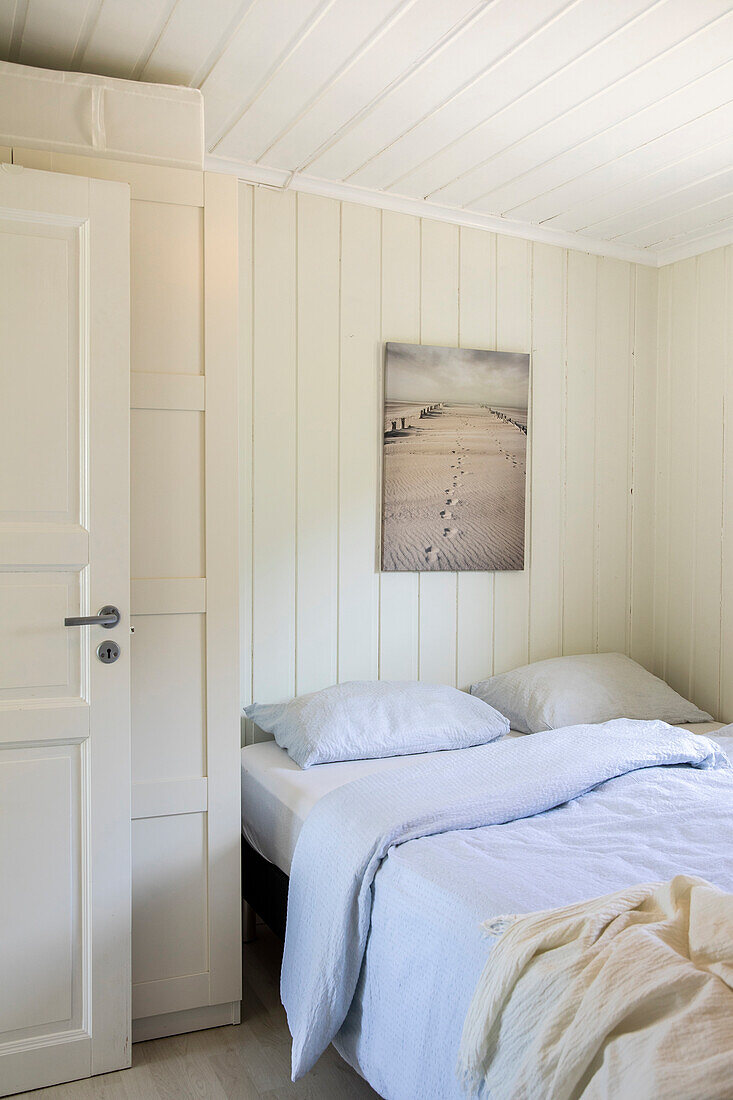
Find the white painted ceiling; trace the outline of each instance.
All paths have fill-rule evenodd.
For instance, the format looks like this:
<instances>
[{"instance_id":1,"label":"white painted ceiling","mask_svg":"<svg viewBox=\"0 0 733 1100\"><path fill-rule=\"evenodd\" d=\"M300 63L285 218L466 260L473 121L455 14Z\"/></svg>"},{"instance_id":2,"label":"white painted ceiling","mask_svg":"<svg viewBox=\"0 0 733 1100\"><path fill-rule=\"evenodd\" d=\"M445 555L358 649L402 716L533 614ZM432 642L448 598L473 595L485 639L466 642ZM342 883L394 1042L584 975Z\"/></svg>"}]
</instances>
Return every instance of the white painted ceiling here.
<instances>
[{"instance_id":1,"label":"white painted ceiling","mask_svg":"<svg viewBox=\"0 0 733 1100\"><path fill-rule=\"evenodd\" d=\"M255 181L332 194L658 263L733 241L733 0L269 0L0 0L0 58L22 64L198 87L204 93L208 163Z\"/></svg>"}]
</instances>

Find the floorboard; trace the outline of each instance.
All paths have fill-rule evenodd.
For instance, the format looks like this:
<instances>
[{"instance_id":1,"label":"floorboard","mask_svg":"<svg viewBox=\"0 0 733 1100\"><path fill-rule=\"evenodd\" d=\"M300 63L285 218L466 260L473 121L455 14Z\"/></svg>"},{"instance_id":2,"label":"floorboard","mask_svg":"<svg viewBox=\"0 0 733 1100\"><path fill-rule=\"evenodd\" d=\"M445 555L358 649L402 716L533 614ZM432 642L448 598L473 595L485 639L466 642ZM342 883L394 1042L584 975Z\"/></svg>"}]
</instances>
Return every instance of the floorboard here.
<instances>
[{"instance_id":1,"label":"floorboard","mask_svg":"<svg viewBox=\"0 0 733 1100\"><path fill-rule=\"evenodd\" d=\"M307 1077L295 1083L290 1081L290 1039L279 995L280 943L264 926L258 925L257 939L244 945L244 992L241 1024L134 1044L132 1068L82 1081L19 1094L16 1100L191 1100L374 1100L378 1096L330 1047Z\"/></svg>"}]
</instances>

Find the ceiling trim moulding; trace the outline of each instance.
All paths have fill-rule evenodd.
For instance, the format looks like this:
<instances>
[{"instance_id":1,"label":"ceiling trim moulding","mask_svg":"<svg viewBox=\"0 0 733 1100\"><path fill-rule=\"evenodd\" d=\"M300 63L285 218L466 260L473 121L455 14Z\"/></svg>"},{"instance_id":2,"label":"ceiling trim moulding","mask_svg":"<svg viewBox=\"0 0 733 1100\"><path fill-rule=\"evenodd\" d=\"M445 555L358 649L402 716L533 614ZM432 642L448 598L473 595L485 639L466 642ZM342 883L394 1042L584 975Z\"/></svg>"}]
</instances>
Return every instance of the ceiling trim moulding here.
<instances>
[{"instance_id":1,"label":"ceiling trim moulding","mask_svg":"<svg viewBox=\"0 0 733 1100\"><path fill-rule=\"evenodd\" d=\"M574 232L549 229L493 215L488 215L339 182L260 165L241 162L209 155L205 163L206 170L235 175L244 182L280 190L291 190L335 199L479 229L597 255L609 257L656 268L733 243L733 226L694 240L655 251L616 244L612 241L590 238Z\"/></svg>"}]
</instances>

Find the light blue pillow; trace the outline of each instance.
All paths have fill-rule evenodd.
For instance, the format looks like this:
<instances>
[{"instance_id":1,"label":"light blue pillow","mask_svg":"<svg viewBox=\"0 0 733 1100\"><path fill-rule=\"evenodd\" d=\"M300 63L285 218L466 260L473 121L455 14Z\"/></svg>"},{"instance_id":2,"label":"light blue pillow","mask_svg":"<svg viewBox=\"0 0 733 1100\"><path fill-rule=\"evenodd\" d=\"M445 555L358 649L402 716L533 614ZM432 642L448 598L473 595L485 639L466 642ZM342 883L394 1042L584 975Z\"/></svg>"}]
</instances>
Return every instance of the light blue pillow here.
<instances>
[{"instance_id":1,"label":"light blue pillow","mask_svg":"<svg viewBox=\"0 0 733 1100\"><path fill-rule=\"evenodd\" d=\"M468 747L493 741L509 731L509 720L482 700L449 686L416 682L354 681L335 685L281 704L254 704L245 708L244 713L264 731L273 734L277 742L302 769L315 764L358 759L372 759Z\"/></svg>"}]
</instances>

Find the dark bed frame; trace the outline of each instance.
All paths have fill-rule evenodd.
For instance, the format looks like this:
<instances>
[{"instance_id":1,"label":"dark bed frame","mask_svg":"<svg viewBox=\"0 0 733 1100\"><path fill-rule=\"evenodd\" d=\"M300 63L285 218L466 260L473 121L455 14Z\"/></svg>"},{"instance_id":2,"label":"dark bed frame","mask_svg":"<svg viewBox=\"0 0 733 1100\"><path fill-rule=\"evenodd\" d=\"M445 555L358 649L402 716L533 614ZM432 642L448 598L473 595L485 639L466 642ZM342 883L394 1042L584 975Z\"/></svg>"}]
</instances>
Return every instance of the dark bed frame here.
<instances>
[{"instance_id":1,"label":"dark bed frame","mask_svg":"<svg viewBox=\"0 0 733 1100\"><path fill-rule=\"evenodd\" d=\"M282 941L285 937L285 933L289 879L282 870L262 857L243 837L241 848L242 878L242 898Z\"/></svg>"}]
</instances>

